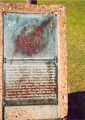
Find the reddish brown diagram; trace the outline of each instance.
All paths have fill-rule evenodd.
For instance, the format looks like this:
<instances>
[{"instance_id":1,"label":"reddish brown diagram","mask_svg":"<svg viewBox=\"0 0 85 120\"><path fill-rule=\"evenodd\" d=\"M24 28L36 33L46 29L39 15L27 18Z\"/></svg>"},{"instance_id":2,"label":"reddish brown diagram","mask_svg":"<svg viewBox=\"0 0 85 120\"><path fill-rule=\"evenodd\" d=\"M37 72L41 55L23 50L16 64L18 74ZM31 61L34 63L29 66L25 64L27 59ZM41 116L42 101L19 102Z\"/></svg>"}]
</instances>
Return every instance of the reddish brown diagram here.
<instances>
[{"instance_id":1,"label":"reddish brown diagram","mask_svg":"<svg viewBox=\"0 0 85 120\"><path fill-rule=\"evenodd\" d=\"M24 27L21 31L19 35L17 35L17 38L15 42L16 46L15 52L17 53L18 52L22 52L20 53L25 54L29 56L32 56L32 54L36 54L40 52L45 48L48 43L48 40L44 41L46 40L43 39L44 29L47 25L51 23L52 19L53 18L49 18L48 20L43 22L40 26L38 26L29 34L25 35L25 33L29 28L29 24L28 27Z\"/></svg>"}]
</instances>

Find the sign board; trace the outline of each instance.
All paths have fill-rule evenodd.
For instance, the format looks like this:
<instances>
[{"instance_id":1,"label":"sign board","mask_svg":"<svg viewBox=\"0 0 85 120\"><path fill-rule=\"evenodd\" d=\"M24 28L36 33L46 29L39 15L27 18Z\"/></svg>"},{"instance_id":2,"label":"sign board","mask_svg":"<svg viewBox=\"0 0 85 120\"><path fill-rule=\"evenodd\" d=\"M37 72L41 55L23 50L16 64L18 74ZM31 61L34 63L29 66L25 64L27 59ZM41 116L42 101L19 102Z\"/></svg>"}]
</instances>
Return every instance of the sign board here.
<instances>
[{"instance_id":1,"label":"sign board","mask_svg":"<svg viewBox=\"0 0 85 120\"><path fill-rule=\"evenodd\" d=\"M3 104L3 116L4 120L28 120L26 119L33 120L52 120L64 117L64 114L66 117L67 103L67 92L66 94L67 89L67 85L66 81L67 75L66 68L67 70L67 65L66 56L67 58L66 49L66 43L65 28L65 6L52 6L48 7L46 6L42 6L28 5L28 7L21 5L20 4L21 8L25 8L24 10L19 9L18 6L14 9L15 5L11 6L9 3L10 9L9 9L4 4L4 11L2 16L3 24L3 79L3 100L2 98ZM63 50L61 49L64 48Z\"/></svg>"},{"instance_id":2,"label":"sign board","mask_svg":"<svg viewBox=\"0 0 85 120\"><path fill-rule=\"evenodd\" d=\"M5 58L4 67L4 75L5 73L4 80L5 80L4 87L4 102L6 106L28 105L41 105L43 109L43 105L49 105L53 106L53 108L50 109L54 111L54 105L56 106L56 112L57 114L58 92L58 87L57 80L58 76L57 65L57 61L56 61L58 57L57 55L58 51L57 44L57 15L51 14L25 14L9 13L5 13L4 16L4 60ZM49 110L49 106L47 106L46 108L48 112Z\"/></svg>"},{"instance_id":3,"label":"sign board","mask_svg":"<svg viewBox=\"0 0 85 120\"><path fill-rule=\"evenodd\" d=\"M4 51L5 65L4 65L6 77L5 75L5 94L6 94L5 99L8 100L13 100L28 99L26 100L33 99L33 100L40 99L38 100L46 98L48 102L49 105L50 103L48 100L49 99L53 101L55 101L56 97L56 93L57 75L57 64L55 60L56 60L57 56L57 38L56 40L57 32L57 19L56 15L50 15L42 14L44 15L34 14L23 14L9 13L5 13L4 18ZM29 100L27 104L30 104Z\"/></svg>"}]
</instances>

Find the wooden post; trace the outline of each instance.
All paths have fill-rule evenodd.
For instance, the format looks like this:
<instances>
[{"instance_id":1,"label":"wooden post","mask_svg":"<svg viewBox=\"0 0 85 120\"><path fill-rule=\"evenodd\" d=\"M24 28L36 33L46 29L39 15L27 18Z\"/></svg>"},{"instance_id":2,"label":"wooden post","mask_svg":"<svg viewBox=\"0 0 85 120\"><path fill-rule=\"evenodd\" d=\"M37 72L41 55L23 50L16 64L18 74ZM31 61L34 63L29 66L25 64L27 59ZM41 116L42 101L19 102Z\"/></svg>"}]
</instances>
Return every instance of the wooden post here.
<instances>
[{"instance_id":1,"label":"wooden post","mask_svg":"<svg viewBox=\"0 0 85 120\"><path fill-rule=\"evenodd\" d=\"M37 0L25 0L27 1L27 5L30 4L37 4Z\"/></svg>"},{"instance_id":2,"label":"wooden post","mask_svg":"<svg viewBox=\"0 0 85 120\"><path fill-rule=\"evenodd\" d=\"M37 4L37 0L31 0L31 4Z\"/></svg>"}]
</instances>

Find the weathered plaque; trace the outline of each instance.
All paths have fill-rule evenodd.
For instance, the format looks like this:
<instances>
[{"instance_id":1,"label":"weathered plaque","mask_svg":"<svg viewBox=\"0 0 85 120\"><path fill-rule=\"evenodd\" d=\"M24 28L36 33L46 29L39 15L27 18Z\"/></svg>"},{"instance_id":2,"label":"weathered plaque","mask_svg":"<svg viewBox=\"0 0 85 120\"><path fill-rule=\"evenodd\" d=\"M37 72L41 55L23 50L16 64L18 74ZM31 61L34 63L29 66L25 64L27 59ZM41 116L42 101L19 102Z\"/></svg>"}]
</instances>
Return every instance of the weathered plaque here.
<instances>
[{"instance_id":1,"label":"weathered plaque","mask_svg":"<svg viewBox=\"0 0 85 120\"><path fill-rule=\"evenodd\" d=\"M55 59L53 58L57 57L57 23L57 15L53 14L27 14L9 13L5 13L4 16L4 58L9 59L20 59L18 60L25 59Z\"/></svg>"},{"instance_id":2,"label":"weathered plaque","mask_svg":"<svg viewBox=\"0 0 85 120\"><path fill-rule=\"evenodd\" d=\"M49 15L43 14L42 15L36 14L23 14L9 13L5 13L4 16L4 54L5 62L4 66L5 72L5 82L4 87L5 85L4 94L4 101L6 105L27 105L31 104L33 105L38 104L42 105L47 104L57 104L58 91L57 88L58 88L57 81L57 65L56 61L57 55L57 41L56 37L57 31L57 16L52 14L47 14Z\"/></svg>"},{"instance_id":3,"label":"weathered plaque","mask_svg":"<svg viewBox=\"0 0 85 120\"><path fill-rule=\"evenodd\" d=\"M18 65L14 64L10 65L6 65L5 68L6 77L5 82L5 103L8 105L20 105L37 104L57 104L57 92L58 94L57 87L57 71L56 67L57 67L55 63L54 62L49 64L49 63L44 64L46 63L40 62L38 60L38 63L32 62L27 63L29 64Z\"/></svg>"}]
</instances>

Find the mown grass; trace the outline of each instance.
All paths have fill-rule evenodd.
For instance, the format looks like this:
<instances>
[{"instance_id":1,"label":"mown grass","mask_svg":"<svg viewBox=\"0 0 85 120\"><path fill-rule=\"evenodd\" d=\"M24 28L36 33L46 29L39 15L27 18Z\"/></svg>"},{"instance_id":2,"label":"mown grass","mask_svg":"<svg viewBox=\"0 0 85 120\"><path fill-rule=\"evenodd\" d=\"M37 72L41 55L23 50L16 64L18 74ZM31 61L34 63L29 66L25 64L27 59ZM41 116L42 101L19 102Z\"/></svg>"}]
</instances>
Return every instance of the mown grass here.
<instances>
[{"instance_id":1,"label":"mown grass","mask_svg":"<svg viewBox=\"0 0 85 120\"><path fill-rule=\"evenodd\" d=\"M7 3L21 3L25 4L26 2L26 0L0 0L0 2Z\"/></svg>"},{"instance_id":2,"label":"mown grass","mask_svg":"<svg viewBox=\"0 0 85 120\"><path fill-rule=\"evenodd\" d=\"M65 4L67 7L67 32L68 48L68 84L70 88L71 93L72 92L83 91L85 90L85 83L84 85L85 81L85 0L37 0L39 5L43 4L46 5L61 4ZM26 1L24 0L0 0L1 3L1 1L6 2L11 2L16 3L14 2L26 3Z\"/></svg>"}]
</instances>

